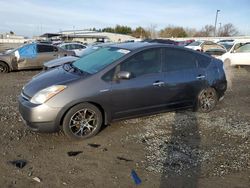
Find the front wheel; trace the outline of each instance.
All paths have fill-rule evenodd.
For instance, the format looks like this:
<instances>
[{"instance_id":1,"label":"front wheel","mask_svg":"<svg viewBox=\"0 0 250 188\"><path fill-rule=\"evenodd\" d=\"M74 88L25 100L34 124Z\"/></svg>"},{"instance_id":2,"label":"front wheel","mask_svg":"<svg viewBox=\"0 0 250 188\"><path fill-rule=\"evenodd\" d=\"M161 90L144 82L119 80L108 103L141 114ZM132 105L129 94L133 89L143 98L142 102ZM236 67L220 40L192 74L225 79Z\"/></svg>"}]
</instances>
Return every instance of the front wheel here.
<instances>
[{"instance_id":1,"label":"front wheel","mask_svg":"<svg viewBox=\"0 0 250 188\"><path fill-rule=\"evenodd\" d=\"M197 100L197 109L198 111L206 113L212 111L215 107L218 101L218 96L216 90L212 88L205 88L207 89L203 89L199 94Z\"/></svg>"},{"instance_id":2,"label":"front wheel","mask_svg":"<svg viewBox=\"0 0 250 188\"><path fill-rule=\"evenodd\" d=\"M99 109L95 106L91 104L87 103L81 103L71 108L66 115L63 122L63 130L66 135L71 139L75 140L79 140L79 141L93 136L97 134L99 131L102 125L103 119L102 114Z\"/></svg>"}]
</instances>

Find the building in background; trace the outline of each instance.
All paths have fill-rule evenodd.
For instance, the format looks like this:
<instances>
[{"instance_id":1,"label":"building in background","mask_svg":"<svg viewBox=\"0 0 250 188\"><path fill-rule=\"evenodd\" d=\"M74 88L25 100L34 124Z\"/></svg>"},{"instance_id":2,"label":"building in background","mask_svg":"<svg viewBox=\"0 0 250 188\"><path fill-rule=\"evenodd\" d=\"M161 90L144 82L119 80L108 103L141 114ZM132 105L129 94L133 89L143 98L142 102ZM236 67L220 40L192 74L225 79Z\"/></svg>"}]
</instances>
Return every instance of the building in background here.
<instances>
[{"instance_id":1,"label":"building in background","mask_svg":"<svg viewBox=\"0 0 250 188\"><path fill-rule=\"evenodd\" d=\"M46 33L40 36L35 38L36 40L40 40L55 41L60 40L68 42L79 42L87 44L98 42L121 42L134 40L135 38L129 35L118 34L114 33L102 32L93 31L85 30L67 30L65 31L61 31L58 33Z\"/></svg>"},{"instance_id":2,"label":"building in background","mask_svg":"<svg viewBox=\"0 0 250 188\"><path fill-rule=\"evenodd\" d=\"M0 52L9 49L15 48L27 42L28 41L30 40L28 39L23 36L14 34L15 33L12 32L8 33L0 34Z\"/></svg>"}]
</instances>

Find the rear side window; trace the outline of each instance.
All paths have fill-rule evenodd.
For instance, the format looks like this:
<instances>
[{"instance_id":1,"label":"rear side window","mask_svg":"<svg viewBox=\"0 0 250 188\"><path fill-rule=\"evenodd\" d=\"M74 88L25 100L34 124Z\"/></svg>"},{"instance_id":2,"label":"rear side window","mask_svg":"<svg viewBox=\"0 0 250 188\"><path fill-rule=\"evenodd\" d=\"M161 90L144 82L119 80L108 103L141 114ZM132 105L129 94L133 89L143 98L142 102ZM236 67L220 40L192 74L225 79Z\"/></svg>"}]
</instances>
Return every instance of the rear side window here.
<instances>
[{"instance_id":1,"label":"rear side window","mask_svg":"<svg viewBox=\"0 0 250 188\"><path fill-rule=\"evenodd\" d=\"M193 53L178 49L165 49L165 71L169 72L170 71L177 71L182 70L193 69L197 67L195 55Z\"/></svg>"},{"instance_id":2,"label":"rear side window","mask_svg":"<svg viewBox=\"0 0 250 188\"><path fill-rule=\"evenodd\" d=\"M39 45L41 44L37 45L37 47L38 53L49 52L53 52L54 51L54 47L49 45Z\"/></svg>"}]
</instances>

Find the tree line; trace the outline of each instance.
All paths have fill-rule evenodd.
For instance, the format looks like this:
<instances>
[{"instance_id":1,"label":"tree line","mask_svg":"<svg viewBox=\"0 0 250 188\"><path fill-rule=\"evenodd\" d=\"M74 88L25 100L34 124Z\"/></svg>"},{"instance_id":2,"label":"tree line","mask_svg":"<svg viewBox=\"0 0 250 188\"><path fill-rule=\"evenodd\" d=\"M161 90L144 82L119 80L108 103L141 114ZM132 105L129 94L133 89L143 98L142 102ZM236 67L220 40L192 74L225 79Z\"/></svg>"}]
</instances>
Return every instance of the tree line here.
<instances>
[{"instance_id":1,"label":"tree line","mask_svg":"<svg viewBox=\"0 0 250 188\"><path fill-rule=\"evenodd\" d=\"M128 26L121 25L117 25L114 27L107 27L102 29L98 29L94 28L90 30L97 31L108 32L112 33L123 34L132 35L133 37L140 38L153 38L160 37L164 38L191 37L212 37L214 36L225 37L235 36L239 34L239 32L235 26L231 23L228 23L223 25L216 29L216 33L214 26L210 25L206 25L199 30L198 30L194 28L186 28L178 26L174 26L170 25L158 31L156 25L150 25L148 28L138 27L134 29Z\"/></svg>"}]
</instances>

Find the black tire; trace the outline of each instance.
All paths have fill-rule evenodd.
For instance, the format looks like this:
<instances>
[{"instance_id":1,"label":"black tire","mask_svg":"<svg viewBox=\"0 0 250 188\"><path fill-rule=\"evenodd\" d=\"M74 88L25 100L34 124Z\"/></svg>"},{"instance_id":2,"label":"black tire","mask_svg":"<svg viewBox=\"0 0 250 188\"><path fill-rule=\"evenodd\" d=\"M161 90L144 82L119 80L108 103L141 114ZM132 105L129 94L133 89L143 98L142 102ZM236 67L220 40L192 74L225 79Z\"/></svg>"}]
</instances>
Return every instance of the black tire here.
<instances>
[{"instance_id":1,"label":"black tire","mask_svg":"<svg viewBox=\"0 0 250 188\"><path fill-rule=\"evenodd\" d=\"M9 66L5 63L0 61L0 73L8 73L9 71Z\"/></svg>"},{"instance_id":2,"label":"black tire","mask_svg":"<svg viewBox=\"0 0 250 188\"><path fill-rule=\"evenodd\" d=\"M62 127L64 132L67 136L68 137L73 140L80 141L91 137L95 135L100 131L103 121L102 113L100 111L97 107L89 103L81 103L71 108L67 113L63 121L63 125Z\"/></svg>"},{"instance_id":3,"label":"black tire","mask_svg":"<svg viewBox=\"0 0 250 188\"><path fill-rule=\"evenodd\" d=\"M218 102L218 96L216 90L214 88L208 87L210 88L203 89L199 94L197 98L196 107L197 111L205 113L207 113L213 110Z\"/></svg>"}]
</instances>

